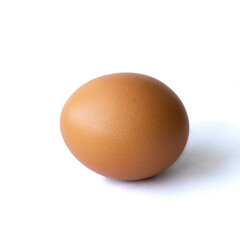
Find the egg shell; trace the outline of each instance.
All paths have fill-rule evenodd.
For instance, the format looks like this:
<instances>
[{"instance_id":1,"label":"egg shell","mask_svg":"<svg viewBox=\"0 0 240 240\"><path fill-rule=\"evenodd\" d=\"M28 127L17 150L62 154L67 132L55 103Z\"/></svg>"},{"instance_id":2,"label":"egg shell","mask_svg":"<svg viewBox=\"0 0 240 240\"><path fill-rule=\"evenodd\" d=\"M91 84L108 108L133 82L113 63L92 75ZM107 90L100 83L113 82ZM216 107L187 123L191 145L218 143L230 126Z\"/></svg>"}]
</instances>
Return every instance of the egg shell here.
<instances>
[{"instance_id":1,"label":"egg shell","mask_svg":"<svg viewBox=\"0 0 240 240\"><path fill-rule=\"evenodd\" d=\"M163 171L176 161L183 150L187 142L189 131L189 123L187 114L183 104L176 94L168 87L163 83L151 77L145 75L133 73L118 73L103 76L89 81L74 92L67 101L64 106L61 115L60 125L63 138L66 144L74 156L83 164L90 169L98 173L107 177L123 180L137 180L151 177Z\"/></svg>"}]
</instances>

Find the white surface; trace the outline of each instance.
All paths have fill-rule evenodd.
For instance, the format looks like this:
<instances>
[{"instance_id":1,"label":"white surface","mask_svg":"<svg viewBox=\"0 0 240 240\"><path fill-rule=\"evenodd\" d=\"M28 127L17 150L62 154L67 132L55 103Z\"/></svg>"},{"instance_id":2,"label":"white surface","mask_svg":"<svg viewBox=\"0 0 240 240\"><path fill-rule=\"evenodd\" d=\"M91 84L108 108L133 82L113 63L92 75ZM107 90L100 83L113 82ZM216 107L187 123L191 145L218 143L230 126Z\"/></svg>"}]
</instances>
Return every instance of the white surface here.
<instances>
[{"instance_id":1,"label":"white surface","mask_svg":"<svg viewBox=\"0 0 240 240\"><path fill-rule=\"evenodd\" d=\"M240 2L211 0L201 1L78 1L20 1L2 0L0 4L0 192L0 240L17 239L74 239L165 239L240 239L239 225L240 207L240 117L239 111L240 93ZM96 174L85 168L73 157L64 144L59 129L59 119L62 106L71 93L82 84L91 79L105 74L122 71L139 72L158 78L172 88L179 96L185 105L189 115L191 127L189 142L183 154L175 164L159 176L145 181L133 182L124 182L107 179Z\"/></svg>"}]
</instances>

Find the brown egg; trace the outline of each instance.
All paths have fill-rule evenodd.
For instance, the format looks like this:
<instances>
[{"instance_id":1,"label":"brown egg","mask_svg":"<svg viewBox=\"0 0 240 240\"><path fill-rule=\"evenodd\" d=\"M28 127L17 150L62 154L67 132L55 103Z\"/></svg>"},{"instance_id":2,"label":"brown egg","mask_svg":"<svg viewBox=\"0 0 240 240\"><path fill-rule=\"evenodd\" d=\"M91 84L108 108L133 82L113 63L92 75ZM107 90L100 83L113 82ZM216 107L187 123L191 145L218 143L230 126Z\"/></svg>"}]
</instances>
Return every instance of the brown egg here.
<instances>
[{"instance_id":1,"label":"brown egg","mask_svg":"<svg viewBox=\"0 0 240 240\"><path fill-rule=\"evenodd\" d=\"M161 82L151 77L145 75L132 73L119 73L102 76L86 83L73 93L64 105L61 116L61 129L62 135L67 146L75 157L88 168L102 175L112 178L124 180L134 180L148 178L161 172L174 163L182 152L187 142L189 131L189 124L186 111L182 103L178 97L171 89Z\"/></svg>"}]
</instances>

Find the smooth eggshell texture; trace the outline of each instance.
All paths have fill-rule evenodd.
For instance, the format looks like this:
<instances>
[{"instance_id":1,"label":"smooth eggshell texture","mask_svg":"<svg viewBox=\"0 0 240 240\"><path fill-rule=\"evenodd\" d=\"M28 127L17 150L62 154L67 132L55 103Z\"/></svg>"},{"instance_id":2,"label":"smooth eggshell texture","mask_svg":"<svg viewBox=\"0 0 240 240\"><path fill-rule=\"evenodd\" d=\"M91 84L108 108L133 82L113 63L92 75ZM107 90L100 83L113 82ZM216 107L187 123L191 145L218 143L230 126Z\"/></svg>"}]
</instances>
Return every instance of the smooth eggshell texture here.
<instances>
[{"instance_id":1,"label":"smooth eggshell texture","mask_svg":"<svg viewBox=\"0 0 240 240\"><path fill-rule=\"evenodd\" d=\"M189 124L186 111L182 103L178 97L171 89L161 82L151 77L145 75L132 73L117 73L103 76L90 81L83 85L72 94L65 104L62 111L60 124L62 135L66 144L72 153L79 161L92 170L107 177L124 180L134 180L147 178L155 175L161 172L175 162L184 149L188 138L189 130Z\"/></svg>"}]
</instances>

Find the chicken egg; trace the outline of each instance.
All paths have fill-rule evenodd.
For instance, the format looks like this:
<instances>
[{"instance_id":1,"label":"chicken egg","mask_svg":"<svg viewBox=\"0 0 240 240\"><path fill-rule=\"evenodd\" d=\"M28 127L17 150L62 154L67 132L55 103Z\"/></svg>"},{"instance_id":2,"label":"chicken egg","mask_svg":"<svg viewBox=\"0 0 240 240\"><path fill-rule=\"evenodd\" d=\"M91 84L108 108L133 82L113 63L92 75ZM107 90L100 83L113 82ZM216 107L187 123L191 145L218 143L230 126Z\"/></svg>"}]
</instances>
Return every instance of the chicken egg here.
<instances>
[{"instance_id":1,"label":"chicken egg","mask_svg":"<svg viewBox=\"0 0 240 240\"><path fill-rule=\"evenodd\" d=\"M99 77L86 83L75 91L66 102L61 113L60 125L63 138L67 146L74 156L84 165L95 172L110 178L125 180L135 180L148 178L160 173L176 161L182 152L187 142L189 131L189 123L187 114L183 104L176 94L167 86L159 80L145 75L133 73L117 73Z\"/></svg>"}]
</instances>

